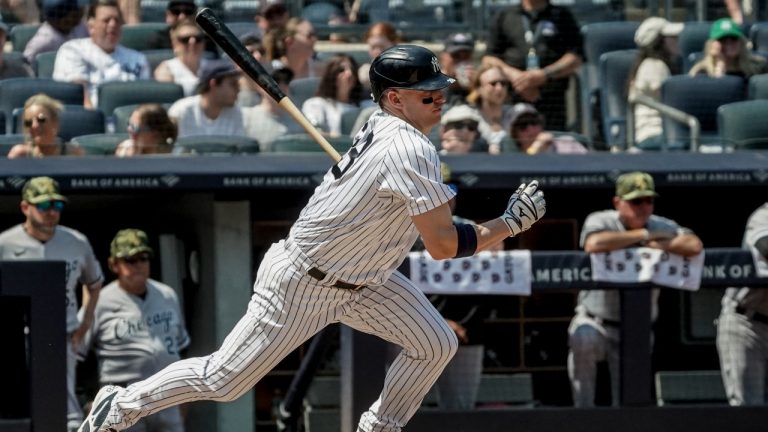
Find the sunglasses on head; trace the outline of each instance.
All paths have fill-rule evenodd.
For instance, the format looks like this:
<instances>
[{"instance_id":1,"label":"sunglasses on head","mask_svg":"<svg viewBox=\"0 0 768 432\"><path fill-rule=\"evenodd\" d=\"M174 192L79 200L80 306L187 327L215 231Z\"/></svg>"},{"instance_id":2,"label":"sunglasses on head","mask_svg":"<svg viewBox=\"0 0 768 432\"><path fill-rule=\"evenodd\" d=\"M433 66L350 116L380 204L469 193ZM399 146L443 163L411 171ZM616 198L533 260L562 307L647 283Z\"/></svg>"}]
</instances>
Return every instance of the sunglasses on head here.
<instances>
[{"instance_id":1,"label":"sunglasses on head","mask_svg":"<svg viewBox=\"0 0 768 432\"><path fill-rule=\"evenodd\" d=\"M191 35L181 36L177 38L178 41L183 44L188 44L193 37L195 39L195 43L198 44L203 42L203 38L202 34L197 34L195 35Z\"/></svg>"},{"instance_id":2,"label":"sunglasses on head","mask_svg":"<svg viewBox=\"0 0 768 432\"><path fill-rule=\"evenodd\" d=\"M181 14L188 16L195 14L196 10L196 8L192 6L176 6L169 9L169 12L174 15L177 16Z\"/></svg>"},{"instance_id":3,"label":"sunglasses on head","mask_svg":"<svg viewBox=\"0 0 768 432\"><path fill-rule=\"evenodd\" d=\"M64 209L65 205L64 201L43 201L34 205L41 211L46 211L50 210L61 211Z\"/></svg>"},{"instance_id":4,"label":"sunglasses on head","mask_svg":"<svg viewBox=\"0 0 768 432\"><path fill-rule=\"evenodd\" d=\"M140 255L136 255L128 257L122 258L122 261L128 264L144 263L149 261L150 259L148 255L146 254L138 254Z\"/></svg>"},{"instance_id":5,"label":"sunglasses on head","mask_svg":"<svg viewBox=\"0 0 768 432\"><path fill-rule=\"evenodd\" d=\"M628 201L631 205L636 206L642 205L645 204L650 205L654 204L654 198L652 197L642 197L640 198L636 198Z\"/></svg>"},{"instance_id":6,"label":"sunglasses on head","mask_svg":"<svg viewBox=\"0 0 768 432\"><path fill-rule=\"evenodd\" d=\"M478 126L477 122L469 120L462 120L464 121L449 122L445 126L447 130L454 129L467 129L473 132L477 130Z\"/></svg>"},{"instance_id":7,"label":"sunglasses on head","mask_svg":"<svg viewBox=\"0 0 768 432\"><path fill-rule=\"evenodd\" d=\"M36 119L40 125L44 124L47 120L47 117L43 114L39 114L33 119L25 119L23 120L23 124L25 128L31 128L33 124L33 120Z\"/></svg>"}]
</instances>

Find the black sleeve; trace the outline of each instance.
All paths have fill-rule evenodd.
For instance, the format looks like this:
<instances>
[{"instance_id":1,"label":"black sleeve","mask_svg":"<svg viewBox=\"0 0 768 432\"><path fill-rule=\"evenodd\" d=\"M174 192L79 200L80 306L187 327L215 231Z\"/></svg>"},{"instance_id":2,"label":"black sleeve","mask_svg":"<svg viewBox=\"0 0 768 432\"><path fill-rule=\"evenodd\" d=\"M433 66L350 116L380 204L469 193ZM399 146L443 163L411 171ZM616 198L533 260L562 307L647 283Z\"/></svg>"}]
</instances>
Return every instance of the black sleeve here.
<instances>
[{"instance_id":1,"label":"black sleeve","mask_svg":"<svg viewBox=\"0 0 768 432\"><path fill-rule=\"evenodd\" d=\"M559 7L559 23L560 31L562 36L560 40L562 44L561 49L563 54L570 52L579 55L582 59L584 58L583 45L583 36L580 28L575 18L568 8L563 7Z\"/></svg>"}]
</instances>

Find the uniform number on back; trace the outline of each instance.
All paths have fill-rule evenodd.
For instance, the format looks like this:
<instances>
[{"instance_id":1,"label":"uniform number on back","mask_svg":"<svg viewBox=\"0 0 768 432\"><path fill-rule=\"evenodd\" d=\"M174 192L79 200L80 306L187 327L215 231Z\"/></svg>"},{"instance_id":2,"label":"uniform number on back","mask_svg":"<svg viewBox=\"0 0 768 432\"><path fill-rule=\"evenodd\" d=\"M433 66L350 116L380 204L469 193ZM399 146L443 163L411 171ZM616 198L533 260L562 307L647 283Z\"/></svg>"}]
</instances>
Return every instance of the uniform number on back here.
<instances>
[{"instance_id":1,"label":"uniform number on back","mask_svg":"<svg viewBox=\"0 0 768 432\"><path fill-rule=\"evenodd\" d=\"M348 160L345 167L340 169L340 164L345 161L346 158L344 158L332 167L331 171L334 176L334 178L338 180L353 164L357 158L363 154L369 147L373 139L373 131L356 139L349 151L346 154ZM358 152L358 145L363 138L364 136L365 143ZM368 126L366 123L366 129Z\"/></svg>"}]
</instances>

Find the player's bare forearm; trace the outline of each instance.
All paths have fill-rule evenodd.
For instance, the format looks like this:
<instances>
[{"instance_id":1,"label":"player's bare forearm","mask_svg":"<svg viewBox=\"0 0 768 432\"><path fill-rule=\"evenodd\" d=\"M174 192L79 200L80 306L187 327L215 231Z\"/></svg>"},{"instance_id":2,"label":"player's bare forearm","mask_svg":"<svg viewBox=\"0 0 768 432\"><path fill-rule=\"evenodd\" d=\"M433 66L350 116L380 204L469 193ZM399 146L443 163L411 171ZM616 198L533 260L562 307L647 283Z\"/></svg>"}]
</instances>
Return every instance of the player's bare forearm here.
<instances>
[{"instance_id":1,"label":"player's bare forearm","mask_svg":"<svg viewBox=\"0 0 768 432\"><path fill-rule=\"evenodd\" d=\"M666 251L670 253L686 257L694 256L700 253L703 249L703 244L696 234L681 234L673 237L669 239L656 242L654 241L649 242L648 246L655 247Z\"/></svg>"},{"instance_id":2,"label":"player's bare forearm","mask_svg":"<svg viewBox=\"0 0 768 432\"><path fill-rule=\"evenodd\" d=\"M478 234L478 242L477 253L496 245L505 239L510 235L508 227L501 217L487 221L477 226L476 230Z\"/></svg>"},{"instance_id":3,"label":"player's bare forearm","mask_svg":"<svg viewBox=\"0 0 768 432\"><path fill-rule=\"evenodd\" d=\"M586 239L584 247L585 252L590 253L610 252L611 251L631 247L649 239L647 230L643 229L634 229L625 231L604 231L591 234Z\"/></svg>"},{"instance_id":4,"label":"player's bare forearm","mask_svg":"<svg viewBox=\"0 0 768 432\"><path fill-rule=\"evenodd\" d=\"M98 301L100 291L102 284L100 282L89 287L84 285L83 288L83 317L79 328L75 332L72 337L72 344L75 349L79 346L80 342L90 328L93 322L96 305Z\"/></svg>"}]
</instances>

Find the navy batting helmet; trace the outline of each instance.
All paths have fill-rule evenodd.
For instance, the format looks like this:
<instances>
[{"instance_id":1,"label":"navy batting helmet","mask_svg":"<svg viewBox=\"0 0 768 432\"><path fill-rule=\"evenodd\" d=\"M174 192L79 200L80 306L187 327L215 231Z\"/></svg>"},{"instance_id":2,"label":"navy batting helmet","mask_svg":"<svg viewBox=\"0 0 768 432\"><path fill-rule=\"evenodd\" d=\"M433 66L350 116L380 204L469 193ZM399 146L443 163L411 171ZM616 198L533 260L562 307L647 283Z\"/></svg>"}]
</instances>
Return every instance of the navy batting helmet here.
<instances>
[{"instance_id":1,"label":"navy batting helmet","mask_svg":"<svg viewBox=\"0 0 768 432\"><path fill-rule=\"evenodd\" d=\"M374 59L369 70L369 75L374 102L378 102L383 92L389 88L399 88L430 91L444 88L455 82L454 79L442 73L436 56L428 49L415 45L397 45L386 50Z\"/></svg>"}]
</instances>

